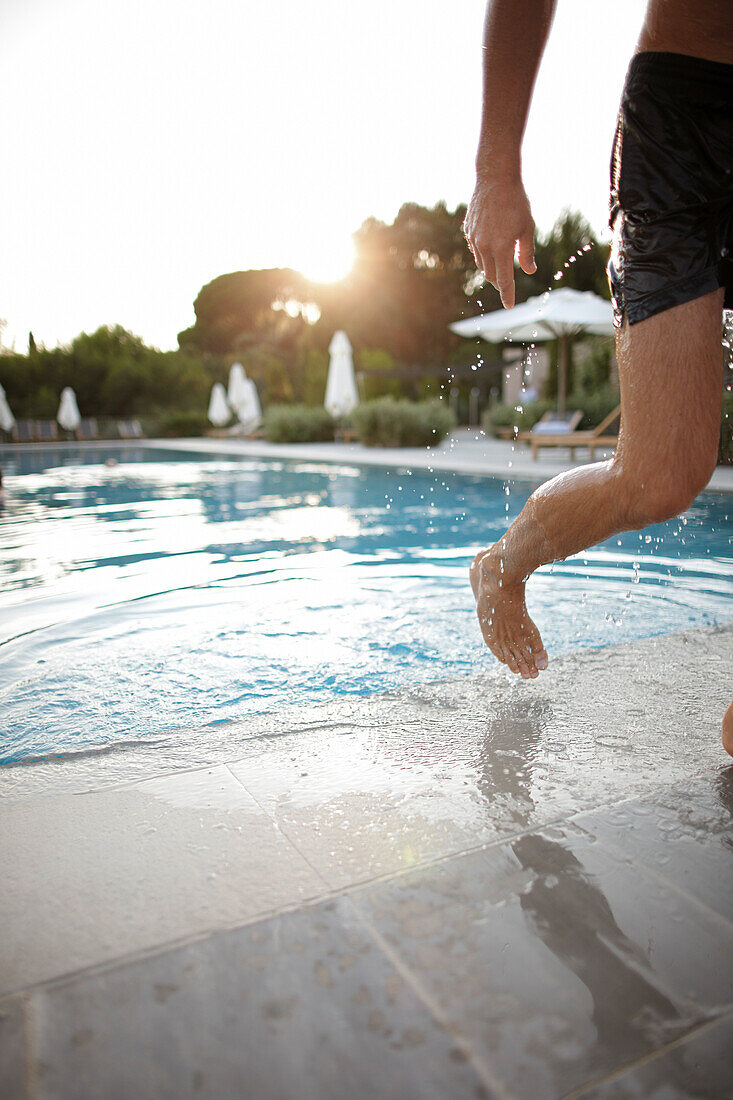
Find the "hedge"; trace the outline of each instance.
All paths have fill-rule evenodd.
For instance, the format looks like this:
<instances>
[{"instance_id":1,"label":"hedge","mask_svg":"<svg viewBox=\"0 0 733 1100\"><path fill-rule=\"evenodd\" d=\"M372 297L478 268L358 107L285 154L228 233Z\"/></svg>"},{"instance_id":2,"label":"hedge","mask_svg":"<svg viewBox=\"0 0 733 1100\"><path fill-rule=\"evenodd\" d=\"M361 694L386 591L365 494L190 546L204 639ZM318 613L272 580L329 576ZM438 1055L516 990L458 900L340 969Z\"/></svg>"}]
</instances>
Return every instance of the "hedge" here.
<instances>
[{"instance_id":1,"label":"hedge","mask_svg":"<svg viewBox=\"0 0 733 1100\"><path fill-rule=\"evenodd\" d=\"M452 412L440 399L415 402L388 396L363 403L352 413L351 422L362 443L368 446L403 447L434 446L441 442L454 426L455 421Z\"/></svg>"},{"instance_id":2,"label":"hedge","mask_svg":"<svg viewBox=\"0 0 733 1100\"><path fill-rule=\"evenodd\" d=\"M334 437L334 420L324 408L318 406L294 405L276 405L269 406L264 418L263 429L266 440L276 443L290 443L332 441Z\"/></svg>"}]
</instances>

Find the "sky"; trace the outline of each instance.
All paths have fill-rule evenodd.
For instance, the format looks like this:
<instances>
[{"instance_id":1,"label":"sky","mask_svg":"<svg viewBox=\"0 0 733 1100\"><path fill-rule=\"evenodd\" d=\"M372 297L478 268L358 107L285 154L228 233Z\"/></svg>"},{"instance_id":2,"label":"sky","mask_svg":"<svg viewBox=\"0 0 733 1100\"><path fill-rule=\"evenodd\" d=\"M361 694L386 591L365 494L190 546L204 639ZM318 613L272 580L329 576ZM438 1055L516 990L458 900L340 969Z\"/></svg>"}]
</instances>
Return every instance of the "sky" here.
<instances>
[{"instance_id":1,"label":"sky","mask_svg":"<svg viewBox=\"0 0 733 1100\"><path fill-rule=\"evenodd\" d=\"M309 0L0 0L0 102L4 103L0 184L0 318L7 322L2 343L25 351L29 331L49 348L105 324L121 324L160 349L174 348L178 331L194 323L193 302L202 285L226 271L289 265L314 278L339 278L352 260L351 234L371 215L390 222L404 201L455 206L470 199L480 111L483 0ZM623 79L644 16L641 0L616 0L611 21L608 5L581 0L561 0L538 79L523 148L525 183L539 230L548 230L564 207L578 208L605 237L610 149Z\"/></svg>"}]
</instances>

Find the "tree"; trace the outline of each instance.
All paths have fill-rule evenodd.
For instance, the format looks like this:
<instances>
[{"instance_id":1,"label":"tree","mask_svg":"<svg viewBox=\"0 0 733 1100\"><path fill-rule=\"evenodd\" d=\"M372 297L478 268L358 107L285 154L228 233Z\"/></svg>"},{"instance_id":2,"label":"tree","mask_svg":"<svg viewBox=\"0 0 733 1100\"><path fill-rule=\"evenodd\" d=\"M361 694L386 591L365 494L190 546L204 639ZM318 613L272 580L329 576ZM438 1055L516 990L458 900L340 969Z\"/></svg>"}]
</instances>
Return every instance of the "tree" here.
<instances>
[{"instance_id":1,"label":"tree","mask_svg":"<svg viewBox=\"0 0 733 1100\"><path fill-rule=\"evenodd\" d=\"M451 213L443 202L430 209L411 202L403 205L391 226L370 217L355 234L356 257L351 275L340 284L314 294L322 314L315 331L324 339L338 327L346 330L356 351L364 348L383 349L403 363L444 363L458 342L447 326L466 312L477 312L467 295L476 268L461 230L466 208L460 205Z\"/></svg>"},{"instance_id":2,"label":"tree","mask_svg":"<svg viewBox=\"0 0 733 1100\"><path fill-rule=\"evenodd\" d=\"M222 275L202 287L194 302L196 324L178 335L179 346L219 354L235 354L254 344L265 342L275 345L291 343L305 323L303 314L309 301L309 284L305 278L290 268L240 271Z\"/></svg>"}]
</instances>

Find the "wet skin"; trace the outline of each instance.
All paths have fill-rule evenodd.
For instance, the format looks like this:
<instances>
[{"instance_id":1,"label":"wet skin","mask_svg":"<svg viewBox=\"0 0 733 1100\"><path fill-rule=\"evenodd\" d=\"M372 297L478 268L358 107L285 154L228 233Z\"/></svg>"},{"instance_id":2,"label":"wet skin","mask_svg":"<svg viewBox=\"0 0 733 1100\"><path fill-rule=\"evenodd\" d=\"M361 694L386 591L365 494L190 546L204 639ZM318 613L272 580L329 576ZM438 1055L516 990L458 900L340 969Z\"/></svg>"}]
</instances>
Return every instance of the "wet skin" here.
<instances>
[{"instance_id":1,"label":"wet skin","mask_svg":"<svg viewBox=\"0 0 733 1100\"><path fill-rule=\"evenodd\" d=\"M537 567L569 556L616 534L668 519L685 510L706 485L715 467L719 432L723 361L720 335L723 293L720 289L631 326L625 321L616 334L622 411L619 444L612 460L574 469L547 482L535 492L501 540L477 554L469 571L483 639L498 659L524 678L534 678L549 664L541 637L527 610L524 596L526 580ZM534 224L521 177L520 149L534 81L555 8L554 0L492 0L487 7L484 47L484 106L476 165L477 180L464 225L467 241L485 278L499 291L505 309L515 305L514 256L526 274L534 271ZM729 0L650 0L637 49L682 53L733 64L733 45ZM723 745L733 756L733 703L724 720Z\"/></svg>"}]
</instances>

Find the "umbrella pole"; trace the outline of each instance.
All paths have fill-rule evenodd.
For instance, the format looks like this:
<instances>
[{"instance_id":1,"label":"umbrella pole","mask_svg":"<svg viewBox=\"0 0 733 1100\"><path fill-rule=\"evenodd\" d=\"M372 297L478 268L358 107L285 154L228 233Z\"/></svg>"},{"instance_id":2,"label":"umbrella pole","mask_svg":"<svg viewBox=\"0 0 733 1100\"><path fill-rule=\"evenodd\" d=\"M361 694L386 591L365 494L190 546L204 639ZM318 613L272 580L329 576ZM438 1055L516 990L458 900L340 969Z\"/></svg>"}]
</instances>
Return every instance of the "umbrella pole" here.
<instances>
[{"instance_id":1,"label":"umbrella pole","mask_svg":"<svg viewBox=\"0 0 733 1100\"><path fill-rule=\"evenodd\" d=\"M567 372L568 363L569 336L560 336L559 341L558 368L558 414L565 414L566 400Z\"/></svg>"}]
</instances>

